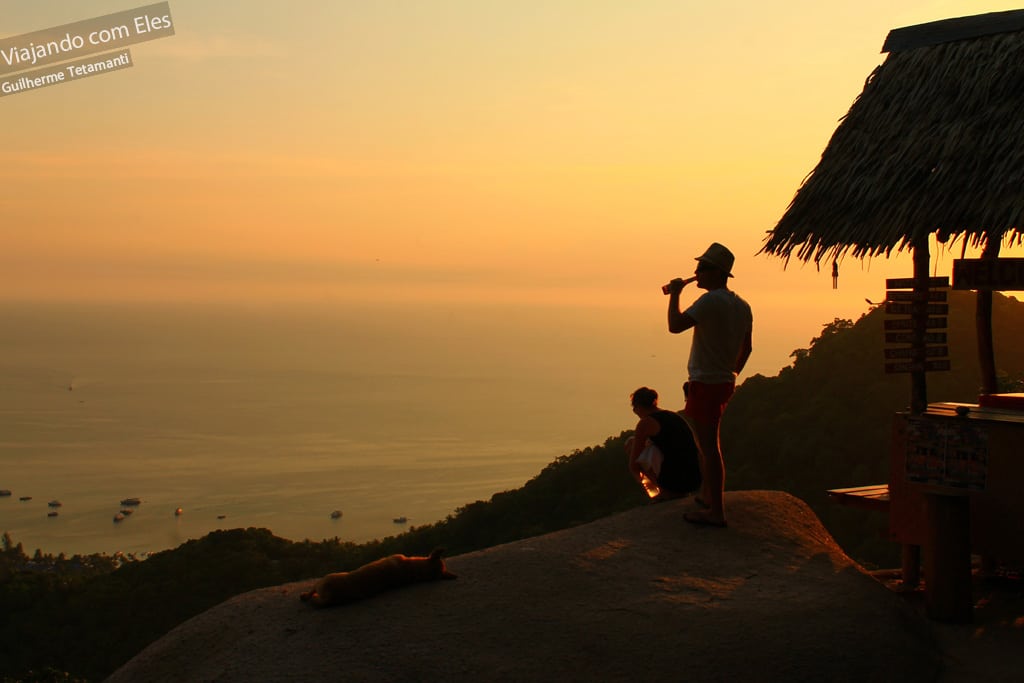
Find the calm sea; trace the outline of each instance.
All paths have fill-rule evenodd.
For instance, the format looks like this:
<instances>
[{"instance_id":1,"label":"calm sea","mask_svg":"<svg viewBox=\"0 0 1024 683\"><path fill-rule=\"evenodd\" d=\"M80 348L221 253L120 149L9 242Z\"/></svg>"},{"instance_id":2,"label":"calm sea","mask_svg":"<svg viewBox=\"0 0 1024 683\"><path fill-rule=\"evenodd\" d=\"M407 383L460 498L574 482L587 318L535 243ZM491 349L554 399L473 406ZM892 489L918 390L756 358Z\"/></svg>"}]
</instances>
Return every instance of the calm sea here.
<instances>
[{"instance_id":1,"label":"calm sea","mask_svg":"<svg viewBox=\"0 0 1024 683\"><path fill-rule=\"evenodd\" d=\"M334 538L362 542L442 519L461 506L522 485L555 458L597 443L633 425L626 395L646 383L673 397L685 351L662 332L661 311L652 317L650 338L636 335L629 316L612 312L455 306L436 308L332 308L20 305L4 304L0 309L0 487L13 493L0 499L0 527L32 553L152 552L170 548L219 528L264 527L291 540ZM139 497L143 503L122 522L112 520L126 497ZM55 517L48 516L50 501L61 501Z\"/></svg>"}]
</instances>

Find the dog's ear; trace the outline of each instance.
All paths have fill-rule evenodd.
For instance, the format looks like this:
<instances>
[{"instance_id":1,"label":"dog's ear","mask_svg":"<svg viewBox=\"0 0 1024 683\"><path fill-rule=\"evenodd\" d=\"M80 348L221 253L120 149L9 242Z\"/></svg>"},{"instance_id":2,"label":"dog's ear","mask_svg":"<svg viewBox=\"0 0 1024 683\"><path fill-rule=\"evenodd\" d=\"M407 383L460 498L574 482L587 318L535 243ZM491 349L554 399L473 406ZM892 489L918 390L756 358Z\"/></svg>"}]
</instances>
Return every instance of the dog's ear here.
<instances>
[{"instance_id":1,"label":"dog's ear","mask_svg":"<svg viewBox=\"0 0 1024 683\"><path fill-rule=\"evenodd\" d=\"M438 572L437 577L441 579L455 579L458 577L447 570L445 562L440 558L445 549L438 547L433 550L429 557L431 564Z\"/></svg>"}]
</instances>

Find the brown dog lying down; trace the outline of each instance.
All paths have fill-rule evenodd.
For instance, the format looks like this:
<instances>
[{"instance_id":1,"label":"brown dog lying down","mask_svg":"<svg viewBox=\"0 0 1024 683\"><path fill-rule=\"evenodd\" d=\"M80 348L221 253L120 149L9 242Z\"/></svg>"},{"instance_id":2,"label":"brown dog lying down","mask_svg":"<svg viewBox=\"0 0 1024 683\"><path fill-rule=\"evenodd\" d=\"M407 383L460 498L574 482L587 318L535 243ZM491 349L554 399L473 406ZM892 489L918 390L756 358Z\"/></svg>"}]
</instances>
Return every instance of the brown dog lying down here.
<instances>
[{"instance_id":1,"label":"brown dog lying down","mask_svg":"<svg viewBox=\"0 0 1024 683\"><path fill-rule=\"evenodd\" d=\"M435 549L428 557L409 557L398 554L376 560L349 572L332 573L317 581L312 590L300 594L301 601L307 601L318 607L344 604L367 598L388 590L419 582L458 578L448 571L441 557L442 549Z\"/></svg>"}]
</instances>

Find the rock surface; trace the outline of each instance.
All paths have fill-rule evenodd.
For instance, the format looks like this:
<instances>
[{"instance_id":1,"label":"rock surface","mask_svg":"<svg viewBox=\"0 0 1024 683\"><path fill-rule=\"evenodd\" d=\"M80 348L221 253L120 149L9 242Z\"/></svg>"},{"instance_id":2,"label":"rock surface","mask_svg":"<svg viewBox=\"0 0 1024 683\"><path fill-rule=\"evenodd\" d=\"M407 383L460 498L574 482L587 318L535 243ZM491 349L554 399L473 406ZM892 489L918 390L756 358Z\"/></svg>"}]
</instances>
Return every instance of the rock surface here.
<instances>
[{"instance_id":1,"label":"rock surface","mask_svg":"<svg viewBox=\"0 0 1024 683\"><path fill-rule=\"evenodd\" d=\"M567 530L449 558L448 567L460 579L412 586L347 606L315 610L298 599L313 579L241 594L176 627L113 674L108 682L393 681L738 681L935 681L941 669L941 652L927 621L847 557L804 502L780 492L728 492L729 529L692 526L681 518L692 502L676 501L642 507Z\"/></svg>"}]
</instances>

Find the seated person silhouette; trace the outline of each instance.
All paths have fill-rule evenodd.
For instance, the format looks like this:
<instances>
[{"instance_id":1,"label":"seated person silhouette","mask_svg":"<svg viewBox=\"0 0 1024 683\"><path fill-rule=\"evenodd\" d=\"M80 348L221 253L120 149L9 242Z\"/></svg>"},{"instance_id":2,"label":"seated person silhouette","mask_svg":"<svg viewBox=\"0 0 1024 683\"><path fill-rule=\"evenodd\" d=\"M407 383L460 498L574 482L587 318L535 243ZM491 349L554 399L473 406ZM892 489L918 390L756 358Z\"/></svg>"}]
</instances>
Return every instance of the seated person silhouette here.
<instances>
[{"instance_id":1,"label":"seated person silhouette","mask_svg":"<svg viewBox=\"0 0 1024 683\"><path fill-rule=\"evenodd\" d=\"M659 408L657 391L642 386L630 395L633 412L640 418L635 429L634 436L627 440L626 449L629 459L629 470L636 480L643 485L651 498L657 501L683 497L699 489L701 484L699 453L688 422L679 413Z\"/></svg>"}]
</instances>

